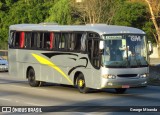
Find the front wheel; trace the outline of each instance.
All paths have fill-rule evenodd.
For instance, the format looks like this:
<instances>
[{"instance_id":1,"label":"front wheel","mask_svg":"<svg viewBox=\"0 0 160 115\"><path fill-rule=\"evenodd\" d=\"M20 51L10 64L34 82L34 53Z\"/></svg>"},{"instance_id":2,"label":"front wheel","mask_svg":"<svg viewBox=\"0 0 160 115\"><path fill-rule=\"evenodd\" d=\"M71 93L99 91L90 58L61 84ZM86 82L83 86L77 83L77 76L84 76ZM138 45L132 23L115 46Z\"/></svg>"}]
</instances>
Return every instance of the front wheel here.
<instances>
[{"instance_id":1,"label":"front wheel","mask_svg":"<svg viewBox=\"0 0 160 115\"><path fill-rule=\"evenodd\" d=\"M84 78L83 74L79 74L76 80L76 84L78 89L80 93L87 93L89 90L90 89L86 87L85 79Z\"/></svg>"},{"instance_id":2,"label":"front wheel","mask_svg":"<svg viewBox=\"0 0 160 115\"><path fill-rule=\"evenodd\" d=\"M41 84L40 81L36 81L35 72L33 68L30 68L27 75L29 84L30 86L35 87L39 86Z\"/></svg>"},{"instance_id":3,"label":"front wheel","mask_svg":"<svg viewBox=\"0 0 160 115\"><path fill-rule=\"evenodd\" d=\"M124 88L117 88L115 89L117 94L122 94L128 89Z\"/></svg>"}]
</instances>

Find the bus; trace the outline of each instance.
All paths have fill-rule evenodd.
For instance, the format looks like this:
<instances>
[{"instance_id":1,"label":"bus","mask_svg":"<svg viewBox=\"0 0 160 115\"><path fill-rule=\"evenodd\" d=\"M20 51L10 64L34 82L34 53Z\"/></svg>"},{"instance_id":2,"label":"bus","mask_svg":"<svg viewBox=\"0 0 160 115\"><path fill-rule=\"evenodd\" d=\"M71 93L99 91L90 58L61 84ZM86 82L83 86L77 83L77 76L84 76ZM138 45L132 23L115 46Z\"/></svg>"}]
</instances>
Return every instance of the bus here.
<instances>
[{"instance_id":1,"label":"bus","mask_svg":"<svg viewBox=\"0 0 160 115\"><path fill-rule=\"evenodd\" d=\"M72 25L66 25L50 24L42 23L40 24L21 24L11 25L9 28L9 47L8 51L9 67L9 74L12 76L28 79L29 85L33 87L41 86L42 82L49 82L57 84L62 84L75 86L79 91L81 93L86 93L90 91L90 89L100 89L111 88L115 89L115 93L124 93L128 88L135 87L147 86L147 79L149 75L149 55L152 50L149 44L148 44L145 32L139 29L131 27L111 25L101 24Z\"/></svg>"}]
</instances>

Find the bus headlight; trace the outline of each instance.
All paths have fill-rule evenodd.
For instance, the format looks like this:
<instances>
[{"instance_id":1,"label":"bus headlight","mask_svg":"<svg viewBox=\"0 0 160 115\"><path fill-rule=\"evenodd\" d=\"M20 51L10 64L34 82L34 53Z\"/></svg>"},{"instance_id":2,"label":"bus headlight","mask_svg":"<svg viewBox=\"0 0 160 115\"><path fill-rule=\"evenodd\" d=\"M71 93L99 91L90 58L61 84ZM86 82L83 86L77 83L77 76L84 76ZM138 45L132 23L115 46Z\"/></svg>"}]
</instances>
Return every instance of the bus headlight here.
<instances>
[{"instance_id":1,"label":"bus headlight","mask_svg":"<svg viewBox=\"0 0 160 115\"><path fill-rule=\"evenodd\" d=\"M117 77L115 75L109 74L105 74L101 76L104 78L111 79L115 79Z\"/></svg>"},{"instance_id":2,"label":"bus headlight","mask_svg":"<svg viewBox=\"0 0 160 115\"><path fill-rule=\"evenodd\" d=\"M145 78L149 76L150 75L146 73L144 74L140 74L140 78Z\"/></svg>"}]
</instances>

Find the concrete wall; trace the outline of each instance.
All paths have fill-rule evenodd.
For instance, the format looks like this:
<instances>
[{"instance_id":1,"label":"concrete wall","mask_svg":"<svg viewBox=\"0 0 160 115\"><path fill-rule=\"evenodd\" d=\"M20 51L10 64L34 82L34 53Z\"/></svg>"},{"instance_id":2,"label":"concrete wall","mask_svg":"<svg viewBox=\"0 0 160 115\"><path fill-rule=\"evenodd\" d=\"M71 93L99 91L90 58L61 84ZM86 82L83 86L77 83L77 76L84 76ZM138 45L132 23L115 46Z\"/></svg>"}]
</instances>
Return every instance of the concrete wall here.
<instances>
[{"instance_id":1,"label":"concrete wall","mask_svg":"<svg viewBox=\"0 0 160 115\"><path fill-rule=\"evenodd\" d=\"M158 51L157 47L153 47L153 52L150 56L150 58L160 58L158 55Z\"/></svg>"}]
</instances>

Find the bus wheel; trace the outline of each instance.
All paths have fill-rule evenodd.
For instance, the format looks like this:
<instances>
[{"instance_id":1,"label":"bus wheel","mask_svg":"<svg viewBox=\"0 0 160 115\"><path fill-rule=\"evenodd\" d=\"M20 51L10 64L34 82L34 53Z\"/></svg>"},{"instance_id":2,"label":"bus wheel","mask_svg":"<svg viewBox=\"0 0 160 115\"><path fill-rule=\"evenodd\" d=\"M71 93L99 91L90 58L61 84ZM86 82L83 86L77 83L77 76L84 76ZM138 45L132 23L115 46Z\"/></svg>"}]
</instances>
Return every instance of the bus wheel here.
<instances>
[{"instance_id":1,"label":"bus wheel","mask_svg":"<svg viewBox=\"0 0 160 115\"><path fill-rule=\"evenodd\" d=\"M128 89L124 88L117 88L115 89L117 94L122 94Z\"/></svg>"},{"instance_id":2,"label":"bus wheel","mask_svg":"<svg viewBox=\"0 0 160 115\"><path fill-rule=\"evenodd\" d=\"M36 87L40 85L40 81L36 81L35 76L35 72L33 68L30 68L27 75L28 75L28 81L30 86L35 87Z\"/></svg>"},{"instance_id":3,"label":"bus wheel","mask_svg":"<svg viewBox=\"0 0 160 115\"><path fill-rule=\"evenodd\" d=\"M78 89L80 93L87 93L89 90L90 89L86 87L85 80L83 74L79 74L76 80L76 84Z\"/></svg>"}]
</instances>

